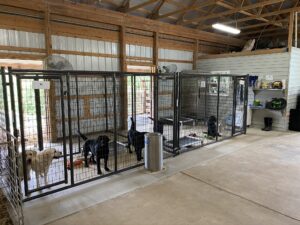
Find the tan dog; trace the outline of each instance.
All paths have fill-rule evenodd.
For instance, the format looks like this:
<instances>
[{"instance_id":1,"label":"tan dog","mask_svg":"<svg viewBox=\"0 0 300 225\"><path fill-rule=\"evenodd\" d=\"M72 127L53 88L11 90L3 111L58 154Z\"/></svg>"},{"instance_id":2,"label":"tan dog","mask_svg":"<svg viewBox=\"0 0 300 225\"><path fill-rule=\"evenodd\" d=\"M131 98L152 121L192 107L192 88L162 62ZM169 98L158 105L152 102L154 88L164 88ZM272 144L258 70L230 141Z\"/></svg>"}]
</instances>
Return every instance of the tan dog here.
<instances>
[{"instance_id":1,"label":"tan dog","mask_svg":"<svg viewBox=\"0 0 300 225\"><path fill-rule=\"evenodd\" d=\"M23 169L23 165L22 154L20 153L18 153L16 158L17 162L18 170L18 175L21 181L24 179ZM31 179L30 176L31 165L28 154L29 154L31 153L26 151L26 164L27 178L28 180Z\"/></svg>"},{"instance_id":2,"label":"tan dog","mask_svg":"<svg viewBox=\"0 0 300 225\"><path fill-rule=\"evenodd\" d=\"M30 164L30 168L35 172L37 187L40 187L39 180L39 176L44 176L45 184L46 186L48 183L47 179L48 177L48 172L53 159L62 157L62 153L53 148L50 148L39 152L32 150L27 150L26 153L26 161Z\"/></svg>"}]
</instances>

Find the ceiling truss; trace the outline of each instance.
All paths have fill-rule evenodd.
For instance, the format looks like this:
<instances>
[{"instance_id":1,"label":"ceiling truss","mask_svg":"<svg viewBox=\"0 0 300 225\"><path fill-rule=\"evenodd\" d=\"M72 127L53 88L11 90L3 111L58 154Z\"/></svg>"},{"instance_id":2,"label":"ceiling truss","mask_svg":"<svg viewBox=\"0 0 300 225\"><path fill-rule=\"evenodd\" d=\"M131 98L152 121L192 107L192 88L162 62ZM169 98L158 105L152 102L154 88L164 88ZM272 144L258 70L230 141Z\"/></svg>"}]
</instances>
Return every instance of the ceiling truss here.
<instances>
[{"instance_id":1,"label":"ceiling truss","mask_svg":"<svg viewBox=\"0 0 300 225\"><path fill-rule=\"evenodd\" d=\"M126 13L139 15L150 19L157 20L206 31L215 32L212 28L212 24L217 22L237 27L242 30L240 37L246 39L262 35L266 36L275 32L288 33L289 19L290 13L292 13L300 11L300 0L258 0L254 1L248 0L189 0L185 1L171 0L145 0L141 1L127 0L120 1L114 0L69 0L82 3L98 5L96 7L105 7Z\"/></svg>"}]
</instances>

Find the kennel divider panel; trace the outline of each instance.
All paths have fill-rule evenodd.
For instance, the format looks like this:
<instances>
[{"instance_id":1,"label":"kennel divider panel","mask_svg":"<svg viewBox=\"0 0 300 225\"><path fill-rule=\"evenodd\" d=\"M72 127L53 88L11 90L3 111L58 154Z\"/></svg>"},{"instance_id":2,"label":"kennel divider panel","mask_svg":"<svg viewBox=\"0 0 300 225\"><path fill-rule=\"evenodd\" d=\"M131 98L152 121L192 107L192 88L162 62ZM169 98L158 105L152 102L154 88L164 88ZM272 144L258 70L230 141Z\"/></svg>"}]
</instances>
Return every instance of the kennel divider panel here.
<instances>
[{"instance_id":1,"label":"kennel divider panel","mask_svg":"<svg viewBox=\"0 0 300 225\"><path fill-rule=\"evenodd\" d=\"M22 195L20 176L19 172L20 172L22 166L18 163L20 156L16 150L17 138L13 136L10 132L5 129L4 127L0 126L0 188L7 200L7 205L5 205L13 224L23 225L24 221ZM6 202L2 203L5 204Z\"/></svg>"},{"instance_id":2,"label":"kennel divider panel","mask_svg":"<svg viewBox=\"0 0 300 225\"><path fill-rule=\"evenodd\" d=\"M1 126L5 127L8 132L10 132L10 121L9 114L8 95L7 91L8 87L8 84L6 80L6 76L5 69L4 67L1 67L1 88L0 92L1 96L0 95L1 107L1 116L0 120ZM8 136L9 138L9 135Z\"/></svg>"},{"instance_id":3,"label":"kennel divider panel","mask_svg":"<svg viewBox=\"0 0 300 225\"><path fill-rule=\"evenodd\" d=\"M247 129L247 117L248 97L248 75L246 76L236 76L235 79L236 79L235 86L236 91L235 95L235 99L236 103L234 108L235 118L233 128L234 128L233 135L245 134Z\"/></svg>"},{"instance_id":4,"label":"kennel divider panel","mask_svg":"<svg viewBox=\"0 0 300 225\"><path fill-rule=\"evenodd\" d=\"M22 82L31 81L35 81L40 79L45 80L60 80L60 88L61 96L63 96L63 82L60 76L27 76L29 75L23 76L19 74L16 75L19 112L20 131L21 137L21 143L23 163L24 177L24 182L25 196L28 196L32 193L63 184L68 184L67 163L66 138L64 124L65 117L63 109L64 109L64 102L63 98L60 98L60 106L62 118L62 130L63 136L62 141L63 141L62 145L60 144L56 144L51 142L47 142L47 148L62 148L62 156L63 160L57 159L55 163L52 162L49 169L48 178L49 183L49 176L52 180L51 184L44 184L37 188L37 185L31 184L32 188L29 188L28 182L26 160L26 152L27 148L26 141L30 143L31 139L26 138L34 137L36 133L31 133L27 127L25 132L25 126L24 120L25 120L24 114L27 112L32 113L37 112L31 107L36 106L36 104L40 102L36 102L32 105L24 105L24 99L23 94L25 91L26 99L27 101L30 96L30 90L34 90L33 92L35 93L35 89L32 83L31 87L28 83L29 89L22 89ZM48 127L49 118L46 118L45 122ZM55 164L57 164L57 167L50 167ZM32 148L32 150L36 150L34 145ZM46 111L46 101L45 103L45 113ZM28 134L29 136L26 135L26 132L29 132ZM59 171L55 171L58 167ZM36 118L41 118L37 116ZM45 137L42 135L43 139ZM32 179L30 182L34 181ZM50 87L51 90L51 84ZM63 168L63 170L60 169Z\"/></svg>"},{"instance_id":5,"label":"kennel divider panel","mask_svg":"<svg viewBox=\"0 0 300 225\"><path fill-rule=\"evenodd\" d=\"M76 132L78 130L90 139L95 139L100 135L106 135L110 138L112 146L114 139L114 99L113 74L104 72L86 72L74 73L70 72L70 100L73 104L70 104L72 117L71 121L68 122L72 124L71 134L73 143L73 157L72 161L85 160L80 153L84 143ZM80 165L73 166L74 176L74 182L75 184L89 181L97 178L106 176L112 172L107 173L99 175L97 172L96 165L89 163L89 167L85 167L84 162ZM108 163L108 167L112 170L115 166L114 153L113 145L111 149ZM101 158L101 168L104 165Z\"/></svg>"},{"instance_id":6,"label":"kennel divider panel","mask_svg":"<svg viewBox=\"0 0 300 225\"><path fill-rule=\"evenodd\" d=\"M179 97L179 105L178 109L179 117L179 124L178 128L179 132L179 143L180 151L186 151L196 147L202 146L203 142L203 134L205 128L204 123L206 115L206 107L202 107L206 105L206 84L203 88L203 82L206 83L206 78L203 76L190 76L187 74L180 74L179 83L180 90Z\"/></svg>"},{"instance_id":7,"label":"kennel divider panel","mask_svg":"<svg viewBox=\"0 0 300 225\"><path fill-rule=\"evenodd\" d=\"M177 122L176 123L177 103L178 103L177 98L177 88L176 90L177 77L179 77L174 74L157 74L157 95L156 100L157 120L156 118L157 123L156 128L157 126L157 132L159 132L159 127L163 130L164 142L164 150L170 153L175 154L177 150L176 147L176 142L177 130L176 126Z\"/></svg>"},{"instance_id":8,"label":"kennel divider panel","mask_svg":"<svg viewBox=\"0 0 300 225\"><path fill-rule=\"evenodd\" d=\"M235 96L234 80L235 80L234 76L222 75L220 77L220 82L219 107L218 111L219 119L219 131L218 131L221 135L222 136L218 137L219 140L226 139L232 137L233 127L232 123L233 123L235 117L234 110L235 100L234 96Z\"/></svg>"}]
</instances>

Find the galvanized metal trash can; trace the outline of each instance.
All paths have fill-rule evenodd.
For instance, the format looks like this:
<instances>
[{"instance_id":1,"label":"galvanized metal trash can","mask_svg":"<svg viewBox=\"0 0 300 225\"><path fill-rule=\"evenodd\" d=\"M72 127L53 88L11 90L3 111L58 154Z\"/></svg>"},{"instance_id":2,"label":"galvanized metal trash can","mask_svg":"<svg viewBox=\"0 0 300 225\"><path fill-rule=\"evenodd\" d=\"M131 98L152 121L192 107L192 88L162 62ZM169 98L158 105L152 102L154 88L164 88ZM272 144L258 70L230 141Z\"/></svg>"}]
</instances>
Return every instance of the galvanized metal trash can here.
<instances>
[{"instance_id":1,"label":"galvanized metal trash can","mask_svg":"<svg viewBox=\"0 0 300 225\"><path fill-rule=\"evenodd\" d=\"M144 157L145 167L146 169L152 171L150 172L155 172L159 171L163 169L163 135L159 133L149 133L145 135L145 144Z\"/></svg>"}]
</instances>

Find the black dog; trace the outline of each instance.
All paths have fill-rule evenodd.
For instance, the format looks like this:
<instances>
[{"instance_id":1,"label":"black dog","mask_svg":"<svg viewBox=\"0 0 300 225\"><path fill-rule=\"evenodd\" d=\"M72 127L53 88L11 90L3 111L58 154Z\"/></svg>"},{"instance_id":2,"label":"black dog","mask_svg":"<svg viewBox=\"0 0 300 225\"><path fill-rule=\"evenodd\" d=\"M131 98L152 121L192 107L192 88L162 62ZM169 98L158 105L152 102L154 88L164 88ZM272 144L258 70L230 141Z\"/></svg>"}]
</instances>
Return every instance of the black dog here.
<instances>
[{"instance_id":1,"label":"black dog","mask_svg":"<svg viewBox=\"0 0 300 225\"><path fill-rule=\"evenodd\" d=\"M128 148L130 153L132 153L131 149L131 145L134 146L137 157L137 161L141 161L142 159L142 150L145 146L144 141L144 135L148 132L142 132L136 131L136 127L133 118L131 118L131 122L132 122L131 126L128 132Z\"/></svg>"},{"instance_id":2,"label":"black dog","mask_svg":"<svg viewBox=\"0 0 300 225\"><path fill-rule=\"evenodd\" d=\"M110 171L110 170L107 165L108 161L109 151L109 139L108 137L104 135L100 135L96 140L90 140L84 135L78 131L79 136L85 141L84 145L83 146L83 152L85 159L85 167L89 167L87 158L89 154L90 151L92 154L90 161L97 164L97 172L98 174L102 174L100 163L101 158L105 159L104 160L104 167L106 171ZM96 157L96 162L94 158L94 157Z\"/></svg>"},{"instance_id":3,"label":"black dog","mask_svg":"<svg viewBox=\"0 0 300 225\"><path fill-rule=\"evenodd\" d=\"M210 116L207 123L208 131L208 133L207 131L208 136L212 137L216 138L215 137L219 136L218 130L217 127L217 120L215 116Z\"/></svg>"}]
</instances>

